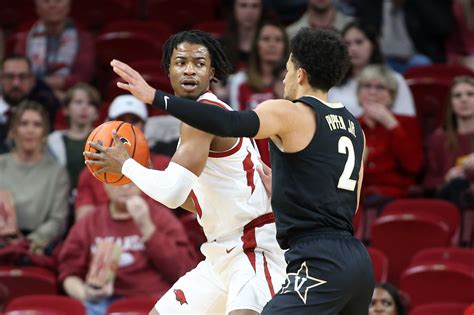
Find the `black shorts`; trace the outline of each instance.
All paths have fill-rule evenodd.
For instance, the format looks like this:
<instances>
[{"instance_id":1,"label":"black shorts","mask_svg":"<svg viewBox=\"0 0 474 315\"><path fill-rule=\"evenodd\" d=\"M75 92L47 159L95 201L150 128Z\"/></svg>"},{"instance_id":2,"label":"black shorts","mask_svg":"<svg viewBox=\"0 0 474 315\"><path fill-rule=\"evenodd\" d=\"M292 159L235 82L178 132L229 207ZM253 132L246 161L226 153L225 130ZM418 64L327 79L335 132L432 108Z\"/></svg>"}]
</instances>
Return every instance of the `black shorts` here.
<instances>
[{"instance_id":1,"label":"black shorts","mask_svg":"<svg viewBox=\"0 0 474 315\"><path fill-rule=\"evenodd\" d=\"M304 314L331 315L342 314L367 315L374 287L374 279L371 261L365 246L348 232L342 231L326 231L304 235L290 242L290 249L285 253L287 264L287 279L282 288L263 309L262 314L272 315L277 314Z\"/></svg>"}]
</instances>

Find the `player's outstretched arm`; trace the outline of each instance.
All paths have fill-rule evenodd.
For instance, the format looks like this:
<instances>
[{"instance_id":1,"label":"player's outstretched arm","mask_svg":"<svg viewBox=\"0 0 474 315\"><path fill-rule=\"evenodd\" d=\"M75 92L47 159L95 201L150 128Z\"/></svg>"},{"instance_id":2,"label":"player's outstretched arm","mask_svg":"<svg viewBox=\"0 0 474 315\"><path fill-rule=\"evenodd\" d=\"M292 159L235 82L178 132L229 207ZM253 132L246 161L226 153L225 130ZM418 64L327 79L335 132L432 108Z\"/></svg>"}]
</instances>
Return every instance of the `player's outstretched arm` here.
<instances>
[{"instance_id":1,"label":"player's outstretched arm","mask_svg":"<svg viewBox=\"0 0 474 315\"><path fill-rule=\"evenodd\" d=\"M284 106L278 103L290 103L289 101L279 100L267 101L267 106L262 110L256 112L252 110L236 112L237 111L228 111L214 105L210 105L179 97L154 89L148 85L138 72L126 64L114 59L111 63L113 69L126 83L118 82L116 86L128 91L144 102L162 109L189 125L209 133L224 137L247 137L264 138L279 134L276 128L280 126L284 125L283 115L278 114ZM264 128L261 128L261 120L264 119L263 124Z\"/></svg>"}]
</instances>

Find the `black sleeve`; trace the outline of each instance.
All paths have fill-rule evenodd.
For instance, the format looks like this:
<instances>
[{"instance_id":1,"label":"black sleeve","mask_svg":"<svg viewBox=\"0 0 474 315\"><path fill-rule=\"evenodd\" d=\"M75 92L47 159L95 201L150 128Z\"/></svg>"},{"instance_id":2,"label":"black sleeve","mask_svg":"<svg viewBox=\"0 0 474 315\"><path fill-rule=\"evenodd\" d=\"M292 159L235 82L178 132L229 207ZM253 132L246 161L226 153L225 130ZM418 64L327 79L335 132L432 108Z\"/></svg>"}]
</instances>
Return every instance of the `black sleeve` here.
<instances>
[{"instance_id":1,"label":"black sleeve","mask_svg":"<svg viewBox=\"0 0 474 315\"><path fill-rule=\"evenodd\" d=\"M256 113L251 110L237 112L237 111L226 110L220 107L213 105L194 101L189 99L177 97L159 90L156 91L152 105L166 111L190 126L215 135L223 137L254 137L257 133L260 126L260 122Z\"/></svg>"}]
</instances>

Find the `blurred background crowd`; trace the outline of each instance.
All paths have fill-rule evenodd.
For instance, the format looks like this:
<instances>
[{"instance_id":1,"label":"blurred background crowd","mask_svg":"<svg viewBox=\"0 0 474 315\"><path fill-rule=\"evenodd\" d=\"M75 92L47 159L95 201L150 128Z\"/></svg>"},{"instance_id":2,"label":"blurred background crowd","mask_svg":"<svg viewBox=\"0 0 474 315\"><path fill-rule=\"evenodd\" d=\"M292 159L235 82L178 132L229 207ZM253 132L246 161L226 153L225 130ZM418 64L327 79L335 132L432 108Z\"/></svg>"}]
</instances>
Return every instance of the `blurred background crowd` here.
<instances>
[{"instance_id":1,"label":"blurred background crowd","mask_svg":"<svg viewBox=\"0 0 474 315\"><path fill-rule=\"evenodd\" d=\"M121 187L106 186L94 178L84 165L82 152L87 138L94 127L108 120L122 120L134 124L145 133L151 150L150 165L157 169L165 169L179 139L179 121L142 103L116 87L117 80L108 63L114 58L129 63L154 87L172 93L171 86L161 66L161 46L170 35L181 30L200 29L209 32L221 42L233 67L233 73L223 82L212 83L211 90L236 110L252 109L265 100L282 97L290 40L301 27L328 28L339 32L348 49L352 65L344 80L329 91L329 101L343 103L360 122L366 135L365 173L360 207L354 219L354 234L368 245L378 284L368 314L433 314L432 310L446 310L445 314L474 314L468 306L474 299L474 1L467 0L186 0L0 0L0 224L0 268L0 306L20 296L35 293L50 293L74 307L74 301L86 305L88 314L99 314L113 305L151 305L177 279L200 261L199 246L206 241L194 215L179 209L172 211L145 196L132 184ZM87 285L87 276L94 252L101 242L108 239L121 245L122 251L113 286L99 288ZM258 140L257 144L263 161L270 166L268 140ZM26 289L22 279L31 285L33 292Z\"/></svg>"}]
</instances>

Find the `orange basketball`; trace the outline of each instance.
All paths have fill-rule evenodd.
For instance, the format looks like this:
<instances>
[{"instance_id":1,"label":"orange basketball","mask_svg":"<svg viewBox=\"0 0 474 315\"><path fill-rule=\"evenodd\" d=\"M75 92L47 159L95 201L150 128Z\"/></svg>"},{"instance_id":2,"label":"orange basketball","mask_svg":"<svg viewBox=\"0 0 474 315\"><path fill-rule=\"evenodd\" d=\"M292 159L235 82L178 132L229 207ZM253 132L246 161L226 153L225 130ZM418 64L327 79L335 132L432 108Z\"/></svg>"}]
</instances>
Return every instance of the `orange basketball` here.
<instances>
[{"instance_id":1,"label":"orange basketball","mask_svg":"<svg viewBox=\"0 0 474 315\"><path fill-rule=\"evenodd\" d=\"M98 151L88 144L89 141L100 144L103 146L108 147L113 146L113 141L112 132L115 128L120 139L125 145L130 156L145 167L148 163L149 157L149 149L148 144L144 135L138 128L129 123L118 121L109 121L98 126L90 133L85 146L85 151L95 153ZM124 185L131 182L126 176L120 174L105 172L94 177L105 183L115 185ZM100 167L87 165L88 169L93 173L101 168ZM91 158L85 157L86 161Z\"/></svg>"}]
</instances>

